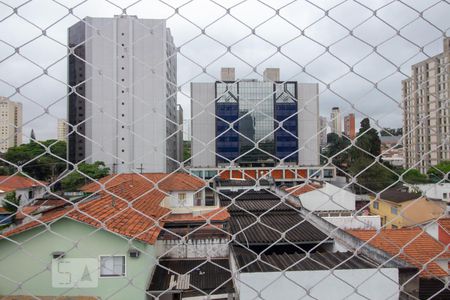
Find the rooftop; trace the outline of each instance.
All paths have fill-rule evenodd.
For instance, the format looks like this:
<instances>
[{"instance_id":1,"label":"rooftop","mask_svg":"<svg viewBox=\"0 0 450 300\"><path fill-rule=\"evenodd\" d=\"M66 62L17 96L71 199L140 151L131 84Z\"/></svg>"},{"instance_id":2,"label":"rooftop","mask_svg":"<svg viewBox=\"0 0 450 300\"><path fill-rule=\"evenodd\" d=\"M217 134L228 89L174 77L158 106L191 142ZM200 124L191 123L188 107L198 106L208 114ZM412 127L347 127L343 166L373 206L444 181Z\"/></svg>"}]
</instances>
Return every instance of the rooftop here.
<instances>
[{"instance_id":1,"label":"rooftop","mask_svg":"<svg viewBox=\"0 0 450 300\"><path fill-rule=\"evenodd\" d=\"M183 297L201 296L228 293L233 293L234 291L232 276L228 259L211 259L210 261L203 259L160 259L158 264L155 269L148 290L150 294L155 295L159 293L153 293L159 291L167 291L166 294L175 291L183 292ZM175 284L171 284L173 281Z\"/></svg>"},{"instance_id":2,"label":"rooftop","mask_svg":"<svg viewBox=\"0 0 450 300\"><path fill-rule=\"evenodd\" d=\"M240 272L274 272L286 270L291 271L329 270L332 269L364 269L377 268L379 265L360 254L353 256L354 252L325 252L303 253L281 253L261 254L259 260L255 253L240 247L233 247L238 268L242 268Z\"/></svg>"},{"instance_id":3,"label":"rooftop","mask_svg":"<svg viewBox=\"0 0 450 300\"><path fill-rule=\"evenodd\" d=\"M419 275L422 277L430 277L435 276L439 277L448 276L448 273L441 268L434 260L439 257L446 257L450 258L450 251L445 249L445 245L434 239L420 228L404 228L400 229L384 229L378 232L375 230L349 230L348 232L354 236L364 241L369 241L369 244L386 252L393 256L397 256L402 259L415 266L420 269L424 268Z\"/></svg>"},{"instance_id":4,"label":"rooftop","mask_svg":"<svg viewBox=\"0 0 450 300\"><path fill-rule=\"evenodd\" d=\"M423 194L419 193L412 193L405 191L403 191L399 188L391 188L381 193L380 198L381 200L385 200L396 203L401 203L421 198Z\"/></svg>"},{"instance_id":5,"label":"rooftop","mask_svg":"<svg viewBox=\"0 0 450 300\"><path fill-rule=\"evenodd\" d=\"M10 192L19 189L29 188L37 186L45 186L49 183L46 182L37 180L22 176L17 175L14 175L10 176L0 176L0 193L3 192Z\"/></svg>"},{"instance_id":6,"label":"rooftop","mask_svg":"<svg viewBox=\"0 0 450 300\"><path fill-rule=\"evenodd\" d=\"M285 188L285 191L294 196L299 196L306 193L322 188L322 186L321 184L311 183L306 183L308 184L303 184L287 188Z\"/></svg>"},{"instance_id":7,"label":"rooftop","mask_svg":"<svg viewBox=\"0 0 450 300\"><path fill-rule=\"evenodd\" d=\"M106 185L106 189L102 190L98 184L89 184L83 188L84 191L97 192L99 196L89 200L87 199L75 204L71 203L63 207L58 207L44 213L37 219L14 228L0 236L7 237L45 224L54 222L65 217L84 223L96 228L102 228L109 231L139 240L146 243L153 244L156 240L164 223L164 219L170 215L170 209L160 206L161 201L167 196L165 192L181 188L191 188L203 186L204 182L184 173L180 176L170 176L158 174L146 174L142 176L135 174L121 174L103 178L99 181ZM226 217L226 212L214 214L221 218ZM159 189L155 189L155 180L164 183L159 185ZM153 177L154 181L148 180Z\"/></svg>"}]
</instances>

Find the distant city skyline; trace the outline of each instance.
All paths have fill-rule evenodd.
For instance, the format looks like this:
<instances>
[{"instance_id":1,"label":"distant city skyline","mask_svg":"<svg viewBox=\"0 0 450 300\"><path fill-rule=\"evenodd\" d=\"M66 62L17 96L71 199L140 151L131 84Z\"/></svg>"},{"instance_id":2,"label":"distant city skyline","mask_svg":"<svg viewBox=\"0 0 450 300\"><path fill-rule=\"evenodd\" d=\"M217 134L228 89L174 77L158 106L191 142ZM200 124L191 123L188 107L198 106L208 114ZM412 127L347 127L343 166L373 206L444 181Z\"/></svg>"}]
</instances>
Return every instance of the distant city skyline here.
<instances>
[{"instance_id":1,"label":"distant city skyline","mask_svg":"<svg viewBox=\"0 0 450 300\"><path fill-rule=\"evenodd\" d=\"M343 115L354 112L358 123L364 117L371 116L373 127L378 120L381 127L401 127L401 89L398 83L408 75L411 65L440 52L442 36L449 31L445 25L448 17L445 10L433 9L427 11L427 19L440 30L419 22L414 22L401 29L402 37L392 38L397 33L386 30L383 22L368 22L352 31L364 43L350 37L343 39L349 32L330 22L323 22L304 31L302 36L298 29L281 20L270 20L271 26L260 26L256 33L275 44L271 45L254 35L236 43L251 32L235 20L220 20L204 32L210 36L231 47L232 54L222 55L227 49L203 35L193 40L200 32L198 28L177 17L169 17L166 25L171 28L176 47L182 47L178 53L178 80L180 87L178 98L185 115L190 115L190 81L205 81L217 78L222 65L236 65L236 78L261 78L264 68L273 67L282 68L286 79L304 82L315 82L319 79L319 90L321 101L321 115L327 115L333 106L339 106ZM70 15L48 28L45 33L52 39L43 37L19 50L27 59L17 55L11 56L0 65L1 74L8 74L8 78L3 77L10 85L0 83L0 94L23 103L24 111L24 134L34 128L40 139L56 138L56 127L50 126L56 119L65 117L67 108L66 100L67 96L66 75L67 46L66 29L87 16L98 17L110 17L124 13L121 9L104 3L86 4L78 7L73 13L77 16ZM15 48L43 33L20 18L3 21L2 39L12 47L5 45L0 50L0 56L6 57L13 53ZM67 12L57 5L50 4L43 9L34 5L26 5L21 8L21 14L43 28L50 25ZM280 14L301 30L321 16L316 9L296 3L280 9ZM206 9L198 3L193 3L183 8L183 16L194 21L202 28L211 23L224 12L219 6ZM391 22L398 29L410 21L410 10L404 6L389 6L389 13L377 2L372 2L370 7L380 8L379 15L387 22ZM129 7L126 13L141 18L167 18L172 15L167 9L152 2ZM348 3L345 9L333 9L333 17L350 27L358 25L358 19L366 14L367 10L355 3ZM254 27L264 19L264 14L254 13L254 8L243 6L233 10L238 18L245 17L245 22ZM346 65L327 54L327 50L354 68L351 72ZM423 10L423 3L419 1L408 4L419 11ZM43 70L33 65L30 60L48 70L48 76L36 77L43 74ZM20 87L20 96L11 86ZM320 3L319 6L328 7L332 4ZM377 46L377 53L368 45ZM349 14L359 18L348 19ZM387 57L395 66L382 58ZM372 84L377 83L378 92ZM6 28L16 28L12 32ZM281 53L276 54L279 46ZM203 73L203 66L207 74Z\"/></svg>"}]
</instances>

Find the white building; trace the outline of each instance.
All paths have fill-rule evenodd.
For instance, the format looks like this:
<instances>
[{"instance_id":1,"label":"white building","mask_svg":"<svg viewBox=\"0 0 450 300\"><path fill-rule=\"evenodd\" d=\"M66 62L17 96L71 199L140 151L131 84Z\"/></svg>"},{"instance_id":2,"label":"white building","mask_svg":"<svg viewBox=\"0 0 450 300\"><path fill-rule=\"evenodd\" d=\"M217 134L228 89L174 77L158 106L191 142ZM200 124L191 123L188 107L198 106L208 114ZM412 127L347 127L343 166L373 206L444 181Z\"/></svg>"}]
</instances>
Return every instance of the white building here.
<instances>
[{"instance_id":1,"label":"white building","mask_svg":"<svg viewBox=\"0 0 450 300\"><path fill-rule=\"evenodd\" d=\"M116 16L112 18L94 18L88 17L68 28L69 46L74 55L69 55L69 84L74 90L69 90L68 123L78 132L69 135L69 159L71 163L103 161L114 172L167 172L177 168L177 141L176 66L176 56L173 38L164 20L139 19L133 16Z\"/></svg>"},{"instance_id":2,"label":"white building","mask_svg":"<svg viewBox=\"0 0 450 300\"><path fill-rule=\"evenodd\" d=\"M17 146L22 144L22 104L18 102L14 102L5 97L0 97L0 152L5 153L9 148Z\"/></svg>"},{"instance_id":3,"label":"white building","mask_svg":"<svg viewBox=\"0 0 450 300\"><path fill-rule=\"evenodd\" d=\"M68 135L68 127L67 120L65 119L58 119L57 124L57 140L62 141L67 141Z\"/></svg>"},{"instance_id":4,"label":"white building","mask_svg":"<svg viewBox=\"0 0 450 300\"><path fill-rule=\"evenodd\" d=\"M0 176L0 206L2 206L5 197L8 193L15 192L17 200L19 198L19 204L24 205L28 204L33 200L42 197L46 191L46 187L47 183L31 179L23 176L14 175L12 176Z\"/></svg>"},{"instance_id":5,"label":"white building","mask_svg":"<svg viewBox=\"0 0 450 300\"><path fill-rule=\"evenodd\" d=\"M444 201L450 203L450 183L438 183L436 184L414 184L416 185L407 184L408 188L409 188L409 192L417 191L417 190L423 193L427 198L432 199Z\"/></svg>"},{"instance_id":6,"label":"white building","mask_svg":"<svg viewBox=\"0 0 450 300\"><path fill-rule=\"evenodd\" d=\"M331 132L336 134L340 136L342 135L342 124L341 115L339 107L333 107L332 110L330 117L331 127Z\"/></svg>"},{"instance_id":7,"label":"white building","mask_svg":"<svg viewBox=\"0 0 450 300\"><path fill-rule=\"evenodd\" d=\"M351 212L355 211L356 195L344 189L329 183L325 182L320 185L313 184L305 185L300 185L285 189L288 193L299 198L301 206L312 212L318 213L327 212Z\"/></svg>"},{"instance_id":8,"label":"white building","mask_svg":"<svg viewBox=\"0 0 450 300\"><path fill-rule=\"evenodd\" d=\"M236 80L234 68L223 68L221 72L221 81L211 82L191 83L192 143L192 167L212 167L234 165L253 167L264 166L272 166L280 164L289 165L314 166L319 165L319 107L318 84L299 83L295 81L280 81L280 71L276 68L271 68L264 71L264 80L248 79ZM234 122L234 131L230 126Z\"/></svg>"},{"instance_id":9,"label":"white building","mask_svg":"<svg viewBox=\"0 0 450 300\"><path fill-rule=\"evenodd\" d=\"M450 81L449 73L450 53L450 38L446 37L443 41L443 52L418 63L411 67L411 78L402 81L403 115L403 131L404 135L403 139L405 163L406 168L417 168L422 172L426 172L430 166L436 165L443 160L450 160L450 146L447 139L450 135L450 105L447 104L450 97L450 91L449 87Z\"/></svg>"}]
</instances>

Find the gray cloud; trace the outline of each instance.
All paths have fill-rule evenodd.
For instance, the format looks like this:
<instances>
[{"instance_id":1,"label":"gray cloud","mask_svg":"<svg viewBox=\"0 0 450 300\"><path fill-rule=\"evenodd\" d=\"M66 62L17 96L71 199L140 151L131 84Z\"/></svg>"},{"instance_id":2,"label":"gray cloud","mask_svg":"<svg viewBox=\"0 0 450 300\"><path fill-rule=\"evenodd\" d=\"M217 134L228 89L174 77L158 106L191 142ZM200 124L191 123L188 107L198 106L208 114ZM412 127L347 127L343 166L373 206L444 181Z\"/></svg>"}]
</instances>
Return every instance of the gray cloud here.
<instances>
[{"instance_id":1,"label":"gray cloud","mask_svg":"<svg viewBox=\"0 0 450 300\"><path fill-rule=\"evenodd\" d=\"M163 1L179 9L177 15L172 8L160 1L142 1L126 9L126 13L143 18L162 18L167 20L176 44L181 50L178 60L178 83L182 88L177 100L184 106L185 116L189 116L189 85L191 81L210 81L218 77L221 66L235 66L238 78L258 78L265 67L281 67L282 78L307 82L320 82L321 94L320 100L321 114L328 116L332 106L340 106L344 114L356 111L358 121L365 116L369 116L388 127L400 127L402 119L400 104L401 98L401 81L409 74L411 64L442 51L442 35L449 32L450 22L450 5L445 1L359 1L297 1L287 6L292 1L248 1L236 6L241 1L193 1L184 6L178 0ZM18 9L18 15L7 16L13 11L4 4L0 4L0 54L0 95L8 96L15 93L15 88L33 80L21 88L21 95L15 94L10 98L22 102L24 107L24 133L28 135L33 127L39 139L56 137L56 118L66 116L66 82L67 28L85 16L108 17L124 12L119 7L127 7L136 1L112 1L117 7L105 1L88 1L73 9L73 15L65 8L53 1L38 1L34 0ZM73 6L83 1L61 0L62 5ZM15 8L25 1L2 1ZM20 47L20 52L26 59L16 54L4 60L14 52L16 47ZM45 30L48 37L42 36L42 31L24 19ZM230 8L229 14L217 4ZM48 70L48 76L43 74L41 67ZM327 17L324 10L330 10ZM423 13L423 20L418 14ZM206 68L206 75L201 68ZM200 33L204 27L205 34Z\"/></svg>"}]
</instances>

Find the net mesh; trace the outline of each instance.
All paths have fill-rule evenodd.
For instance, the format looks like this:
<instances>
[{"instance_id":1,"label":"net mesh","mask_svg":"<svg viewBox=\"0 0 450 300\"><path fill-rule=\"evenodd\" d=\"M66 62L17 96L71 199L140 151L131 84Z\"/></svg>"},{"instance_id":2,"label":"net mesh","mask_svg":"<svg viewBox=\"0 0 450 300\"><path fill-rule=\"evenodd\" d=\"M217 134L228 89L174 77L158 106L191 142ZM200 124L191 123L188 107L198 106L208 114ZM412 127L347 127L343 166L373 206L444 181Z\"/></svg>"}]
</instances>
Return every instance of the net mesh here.
<instances>
[{"instance_id":1,"label":"net mesh","mask_svg":"<svg viewBox=\"0 0 450 300\"><path fill-rule=\"evenodd\" d=\"M186 1L0 0L0 299L294 299L449 299L450 185L449 17L449 1L284 1L245 0L241 1Z\"/></svg>"}]
</instances>

